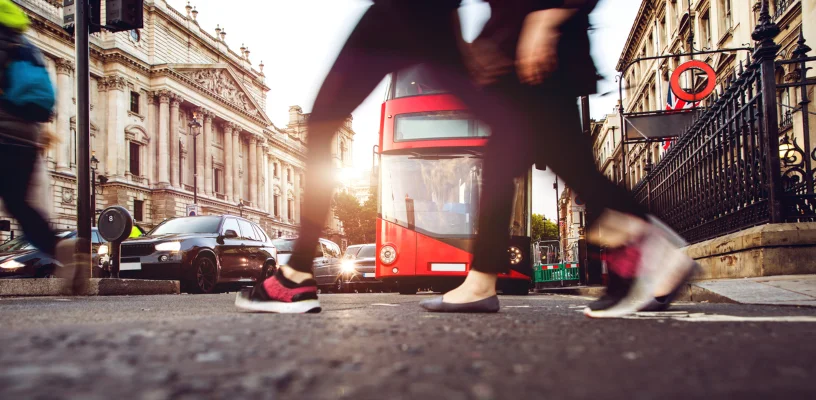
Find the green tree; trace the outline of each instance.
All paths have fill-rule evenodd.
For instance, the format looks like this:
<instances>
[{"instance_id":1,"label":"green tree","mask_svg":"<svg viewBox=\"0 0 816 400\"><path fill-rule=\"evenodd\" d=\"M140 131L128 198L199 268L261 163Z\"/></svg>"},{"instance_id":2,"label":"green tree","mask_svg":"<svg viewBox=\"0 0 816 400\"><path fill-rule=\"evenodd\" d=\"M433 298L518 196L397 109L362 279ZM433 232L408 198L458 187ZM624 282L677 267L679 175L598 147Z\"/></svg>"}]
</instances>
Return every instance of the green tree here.
<instances>
[{"instance_id":1,"label":"green tree","mask_svg":"<svg viewBox=\"0 0 816 400\"><path fill-rule=\"evenodd\" d=\"M374 243L376 239L377 200L377 190L375 186L370 189L370 194L367 200L363 204L361 208L360 219L361 244Z\"/></svg>"},{"instance_id":2,"label":"green tree","mask_svg":"<svg viewBox=\"0 0 816 400\"><path fill-rule=\"evenodd\" d=\"M376 188L371 188L371 195L365 203L361 205L356 197L346 192L340 192L336 194L333 200L333 210L335 215L343 225L343 229L350 244L365 244L375 242L377 209Z\"/></svg>"},{"instance_id":3,"label":"green tree","mask_svg":"<svg viewBox=\"0 0 816 400\"><path fill-rule=\"evenodd\" d=\"M543 240L558 240L558 227L556 223L547 219L544 215L538 214L532 214L532 224L531 228L532 234L532 241L535 242Z\"/></svg>"},{"instance_id":4,"label":"green tree","mask_svg":"<svg viewBox=\"0 0 816 400\"><path fill-rule=\"evenodd\" d=\"M344 232L348 239L350 244L355 244L359 242L360 238L360 232L362 207L357 198L350 194L345 192L339 192L334 196L333 203L333 211L335 216L339 219L342 224Z\"/></svg>"}]
</instances>

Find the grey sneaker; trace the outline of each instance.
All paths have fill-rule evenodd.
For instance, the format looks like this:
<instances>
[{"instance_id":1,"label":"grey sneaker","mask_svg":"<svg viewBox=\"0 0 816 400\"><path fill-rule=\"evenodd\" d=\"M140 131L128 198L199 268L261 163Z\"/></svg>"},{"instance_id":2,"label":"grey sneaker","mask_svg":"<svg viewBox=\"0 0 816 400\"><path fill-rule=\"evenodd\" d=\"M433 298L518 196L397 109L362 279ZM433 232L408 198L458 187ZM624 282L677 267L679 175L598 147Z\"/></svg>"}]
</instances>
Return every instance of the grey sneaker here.
<instances>
[{"instance_id":1,"label":"grey sneaker","mask_svg":"<svg viewBox=\"0 0 816 400\"><path fill-rule=\"evenodd\" d=\"M649 308L655 307L655 293L660 288L672 284L676 290L677 282L682 282L692 275L696 262L678 249L685 246L686 242L677 234L658 219L650 216L649 220L650 224L649 230L633 244L627 247L626 255L632 258L628 260L620 260L632 265L635 272L632 285L624 296L613 302L608 302L603 306L596 305L585 309L584 314L593 318L619 318ZM610 264L610 270L616 267ZM662 298L665 303L667 298Z\"/></svg>"}]
</instances>

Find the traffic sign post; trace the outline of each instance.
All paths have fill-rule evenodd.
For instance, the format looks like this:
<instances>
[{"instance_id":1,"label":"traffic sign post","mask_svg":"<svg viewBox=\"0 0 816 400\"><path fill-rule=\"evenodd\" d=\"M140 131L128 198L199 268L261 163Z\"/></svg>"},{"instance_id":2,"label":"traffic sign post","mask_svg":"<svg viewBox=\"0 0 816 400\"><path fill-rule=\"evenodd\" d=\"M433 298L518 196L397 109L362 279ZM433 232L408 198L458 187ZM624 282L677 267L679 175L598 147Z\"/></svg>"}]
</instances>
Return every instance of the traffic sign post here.
<instances>
[{"instance_id":1,"label":"traffic sign post","mask_svg":"<svg viewBox=\"0 0 816 400\"><path fill-rule=\"evenodd\" d=\"M133 219L128 210L120 206L114 206L108 208L103 211L99 218L98 225L99 234L106 240L110 242L111 257L110 262L110 272L112 278L118 278L121 262L121 243L129 237L133 228Z\"/></svg>"},{"instance_id":2,"label":"traffic sign post","mask_svg":"<svg viewBox=\"0 0 816 400\"><path fill-rule=\"evenodd\" d=\"M143 0L106 0L107 22L115 24L111 26L101 25L101 0L63 0L64 11L63 28L70 32L74 31L75 41L76 83L76 115L78 192L77 201L77 223L78 237L76 250L77 258L88 264L78 266L82 270L77 272L77 277L87 274L88 277L92 276L91 249L91 220L94 214L95 206L91 204L90 137L90 77L89 64L90 60L89 43L89 34L98 32L103 28L112 32L116 32L140 28L143 26Z\"/></svg>"},{"instance_id":3,"label":"traffic sign post","mask_svg":"<svg viewBox=\"0 0 816 400\"><path fill-rule=\"evenodd\" d=\"M195 216L202 215L200 206L196 204L190 204L186 206L186 210L185 215L188 216Z\"/></svg>"}]
</instances>

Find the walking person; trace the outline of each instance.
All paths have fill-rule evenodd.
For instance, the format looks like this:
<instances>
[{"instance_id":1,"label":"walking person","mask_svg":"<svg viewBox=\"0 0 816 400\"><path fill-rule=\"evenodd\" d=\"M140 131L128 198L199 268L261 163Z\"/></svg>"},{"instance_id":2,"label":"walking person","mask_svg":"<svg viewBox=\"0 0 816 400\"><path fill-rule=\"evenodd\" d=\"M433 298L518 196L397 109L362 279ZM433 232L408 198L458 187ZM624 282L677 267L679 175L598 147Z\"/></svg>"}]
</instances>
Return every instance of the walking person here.
<instances>
[{"instance_id":1,"label":"walking person","mask_svg":"<svg viewBox=\"0 0 816 400\"><path fill-rule=\"evenodd\" d=\"M47 72L42 55L37 48L27 41L23 35L30 23L24 12L9 0L0 0L0 89L0 172L2 179L0 186L0 197L6 209L21 227L28 241L42 251L56 258L68 269L73 271L71 259L74 253L75 242L68 240L60 242L46 219L33 201L31 193L36 177L35 173L42 152L54 137L44 132L44 124L51 117L55 100L54 89ZM65 277L73 278L72 273Z\"/></svg>"},{"instance_id":2,"label":"walking person","mask_svg":"<svg viewBox=\"0 0 816 400\"><path fill-rule=\"evenodd\" d=\"M619 317L642 310L665 308L694 271L696 263L677 249L685 244L681 238L643 209L626 190L612 183L597 170L592 155L590 139L582 133L576 98L596 92L597 73L590 54L589 15L598 0L488 0L493 12L482 33L472 45L476 79L485 86L485 93L499 103L506 105L503 116L496 118L477 109L476 114L494 127L485 155L478 233L473 260L468 276L462 285L441 297L422 302L422 306L430 311L449 312L495 312L499 310L496 286L498 273L505 273L512 202L512 179L530 169L533 164L546 164L585 200L590 210L601 217L589 231L589 242L607 248L611 282L604 296L587 307L584 314L593 317Z\"/></svg>"},{"instance_id":3,"label":"walking person","mask_svg":"<svg viewBox=\"0 0 816 400\"><path fill-rule=\"evenodd\" d=\"M251 292L241 292L236 299L236 307L255 311L300 313L320 311L316 284L312 272L312 264L318 240L327 220L334 184L331 180L331 141L347 116L361 104L387 74L412 65L425 63L444 82L447 89L456 92L455 87L463 88L457 92L473 91L461 54L461 30L458 23L457 9L461 0L374 0L347 40L318 93L308 123L309 135L301 229L288 265L281 265L274 276L255 286Z\"/></svg>"},{"instance_id":4,"label":"walking person","mask_svg":"<svg viewBox=\"0 0 816 400\"><path fill-rule=\"evenodd\" d=\"M651 290L653 285L643 289L643 282L652 282L653 275L642 274L640 287L633 285L644 261L637 251L643 250L635 238L646 237L651 225L643 212L625 191L613 185L596 171L586 138L572 138L570 132L581 133L574 104L578 94L594 90L597 75L591 62L586 34L588 15L595 3L581 4L582 9L562 13L560 21L551 22L548 32L559 31L564 23L574 21L570 29L583 29L585 51L567 51L567 64L574 55L580 63L561 70L577 73L593 71L584 88L574 87L564 92L557 79L545 78L545 70L525 68L524 84L519 81L514 72L516 46L524 23L525 32L537 32L540 24L526 25L525 16L536 10L559 10L546 1L510 0L491 2L492 16L473 52L481 83L491 83L482 91L476 90L467 79L464 63L459 53L462 48L461 32L455 12L459 1L425 0L377 0L363 16L342 50L318 94L309 123L310 135L301 233L289 264L281 266L274 276L237 296L236 307L250 310L272 312L320 312L312 266L314 250L328 214L333 184L325 178L330 176L330 141L347 115L362 102L386 74L414 64L425 63L445 88L459 97L476 116L490 125L493 131L485 164L479 232L490 233L492 239L480 234L470 273L463 286L422 306L435 311L476 311L493 312L498 310L495 285L500 266L505 264L512 189L512 179L538 161L532 152L533 147L550 146L542 155L548 164L556 162L553 167L582 197L594 200L596 208L618 210L606 214L605 225L623 223L633 225L615 236L604 234L605 239L618 238L606 244L619 250L625 284L610 288L609 295L592 306L600 312L621 303L635 287L641 292ZM526 35L528 50L524 54L537 63L542 60L536 49L550 50L543 59L548 61L554 50L575 45L552 37ZM574 155L575 172L567 171L563 163L554 160L563 154ZM563 7L564 0L551 2ZM547 130L546 135L536 135L540 130Z\"/></svg>"}]
</instances>

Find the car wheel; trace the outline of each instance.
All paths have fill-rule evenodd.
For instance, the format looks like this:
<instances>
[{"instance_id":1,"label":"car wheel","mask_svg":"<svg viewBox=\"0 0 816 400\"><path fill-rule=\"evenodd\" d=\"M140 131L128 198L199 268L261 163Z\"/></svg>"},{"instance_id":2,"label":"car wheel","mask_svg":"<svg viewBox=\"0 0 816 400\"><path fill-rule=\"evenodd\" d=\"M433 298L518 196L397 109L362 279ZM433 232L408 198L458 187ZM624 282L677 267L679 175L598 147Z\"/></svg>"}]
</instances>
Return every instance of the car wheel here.
<instances>
[{"instance_id":1,"label":"car wheel","mask_svg":"<svg viewBox=\"0 0 816 400\"><path fill-rule=\"evenodd\" d=\"M213 293L216 287L218 279L218 273L217 266L214 259L210 256L204 255L199 257L194 261L195 281L193 287L194 291L198 293Z\"/></svg>"},{"instance_id":2,"label":"car wheel","mask_svg":"<svg viewBox=\"0 0 816 400\"><path fill-rule=\"evenodd\" d=\"M273 276L276 273L277 269L276 265L274 261L267 261L264 265L262 269L261 277L261 281Z\"/></svg>"},{"instance_id":3,"label":"car wheel","mask_svg":"<svg viewBox=\"0 0 816 400\"><path fill-rule=\"evenodd\" d=\"M56 271L56 266L52 265L44 267L43 267L39 272L36 277L39 278L57 278Z\"/></svg>"}]
</instances>

